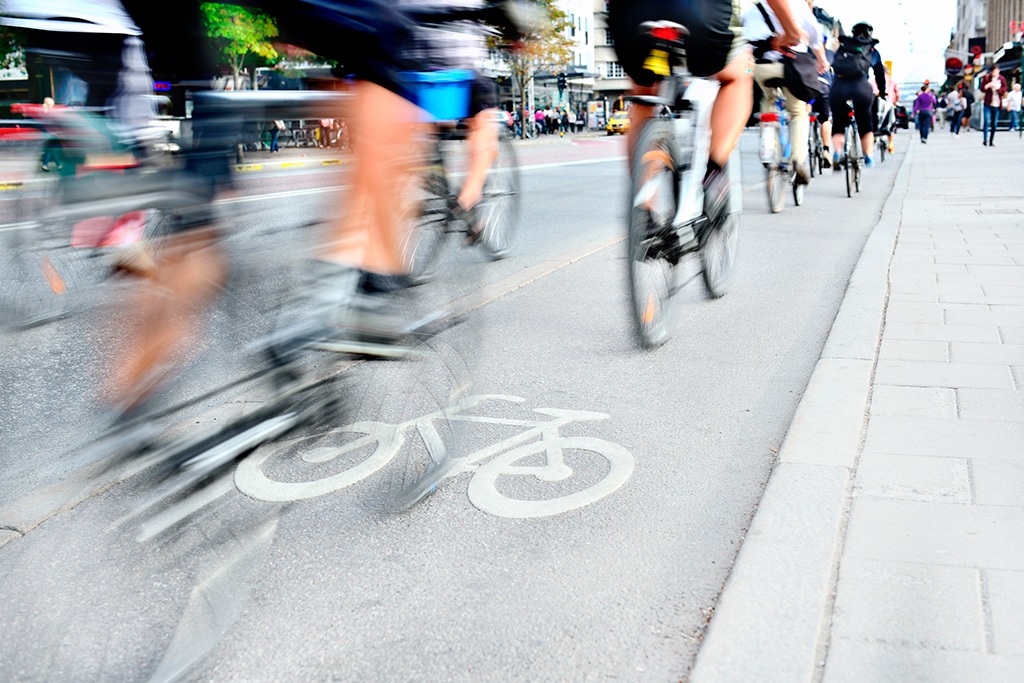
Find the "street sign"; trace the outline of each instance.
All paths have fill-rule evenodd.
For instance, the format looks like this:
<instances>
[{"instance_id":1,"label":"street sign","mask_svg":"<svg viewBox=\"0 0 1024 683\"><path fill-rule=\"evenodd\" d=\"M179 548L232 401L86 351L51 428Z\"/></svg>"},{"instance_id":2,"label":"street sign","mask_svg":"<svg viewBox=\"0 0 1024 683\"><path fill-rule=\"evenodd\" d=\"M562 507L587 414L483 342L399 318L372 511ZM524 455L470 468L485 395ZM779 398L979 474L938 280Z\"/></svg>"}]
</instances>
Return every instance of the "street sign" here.
<instances>
[{"instance_id":1,"label":"street sign","mask_svg":"<svg viewBox=\"0 0 1024 683\"><path fill-rule=\"evenodd\" d=\"M945 63L945 71L948 76L958 76L963 72L964 68L963 61L956 57L949 57Z\"/></svg>"}]
</instances>

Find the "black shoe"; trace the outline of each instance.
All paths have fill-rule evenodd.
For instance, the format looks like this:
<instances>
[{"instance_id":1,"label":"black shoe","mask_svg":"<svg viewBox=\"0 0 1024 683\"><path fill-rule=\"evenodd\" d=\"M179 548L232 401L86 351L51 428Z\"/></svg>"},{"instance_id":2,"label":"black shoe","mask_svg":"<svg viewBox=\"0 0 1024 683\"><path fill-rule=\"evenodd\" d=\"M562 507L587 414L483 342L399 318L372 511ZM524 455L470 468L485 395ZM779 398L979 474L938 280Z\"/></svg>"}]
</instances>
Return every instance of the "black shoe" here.
<instances>
[{"instance_id":1,"label":"black shoe","mask_svg":"<svg viewBox=\"0 0 1024 683\"><path fill-rule=\"evenodd\" d=\"M709 175L704 182L704 213L712 223L716 223L728 207L729 197L731 184L724 168Z\"/></svg>"}]
</instances>

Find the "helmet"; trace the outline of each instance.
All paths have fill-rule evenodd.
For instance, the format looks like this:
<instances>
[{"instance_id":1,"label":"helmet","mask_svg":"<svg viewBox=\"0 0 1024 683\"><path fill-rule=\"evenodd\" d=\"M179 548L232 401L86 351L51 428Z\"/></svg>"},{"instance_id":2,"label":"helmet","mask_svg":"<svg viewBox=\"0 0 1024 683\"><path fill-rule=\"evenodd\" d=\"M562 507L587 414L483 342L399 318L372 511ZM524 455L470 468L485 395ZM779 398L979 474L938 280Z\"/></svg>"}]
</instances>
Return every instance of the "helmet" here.
<instances>
[{"instance_id":1,"label":"helmet","mask_svg":"<svg viewBox=\"0 0 1024 683\"><path fill-rule=\"evenodd\" d=\"M866 22L859 22L852 27L851 31L853 36L871 38L873 33L873 26Z\"/></svg>"}]
</instances>

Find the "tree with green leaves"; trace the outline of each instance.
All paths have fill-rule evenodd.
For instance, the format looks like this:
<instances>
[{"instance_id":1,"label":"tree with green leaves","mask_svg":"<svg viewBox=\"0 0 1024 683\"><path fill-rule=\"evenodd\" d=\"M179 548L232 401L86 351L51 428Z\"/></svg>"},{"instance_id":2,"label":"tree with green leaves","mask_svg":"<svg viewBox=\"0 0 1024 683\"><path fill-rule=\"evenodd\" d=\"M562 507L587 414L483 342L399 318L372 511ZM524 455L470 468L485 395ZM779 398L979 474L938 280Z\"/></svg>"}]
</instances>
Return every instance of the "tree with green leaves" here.
<instances>
[{"instance_id":1,"label":"tree with green leaves","mask_svg":"<svg viewBox=\"0 0 1024 683\"><path fill-rule=\"evenodd\" d=\"M24 54L21 49L21 44L18 35L16 31L4 26L0 26L0 69L6 69L24 66Z\"/></svg>"},{"instance_id":2,"label":"tree with green leaves","mask_svg":"<svg viewBox=\"0 0 1024 683\"><path fill-rule=\"evenodd\" d=\"M569 35L571 26L568 14L556 6L555 0L536 0L548 20L534 27L515 44L511 46L504 46L501 53L517 89L523 95L524 101L520 104L521 112L524 123L522 127L524 137L526 127L525 94L530 83L537 74L544 71L555 72L565 71L572 62L574 41Z\"/></svg>"},{"instance_id":3,"label":"tree with green leaves","mask_svg":"<svg viewBox=\"0 0 1024 683\"><path fill-rule=\"evenodd\" d=\"M265 14L252 12L245 8L235 5L216 3L201 3L201 7L207 34L215 43L219 53L227 65L231 68L236 90L240 88L240 75L247 63L253 67L253 87L256 88L255 69L259 60L271 64L279 57L270 40L278 35L278 29L273 18Z\"/></svg>"}]
</instances>

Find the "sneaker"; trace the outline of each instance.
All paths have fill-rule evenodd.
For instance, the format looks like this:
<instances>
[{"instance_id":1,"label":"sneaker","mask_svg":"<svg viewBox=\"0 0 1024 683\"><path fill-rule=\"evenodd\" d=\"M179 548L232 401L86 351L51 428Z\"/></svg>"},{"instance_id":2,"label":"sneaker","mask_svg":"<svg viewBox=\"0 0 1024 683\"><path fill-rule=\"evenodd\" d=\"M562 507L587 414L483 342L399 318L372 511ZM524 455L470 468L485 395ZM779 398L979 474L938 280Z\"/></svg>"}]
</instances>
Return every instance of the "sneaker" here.
<instances>
[{"instance_id":1,"label":"sneaker","mask_svg":"<svg viewBox=\"0 0 1024 683\"><path fill-rule=\"evenodd\" d=\"M723 170L714 174L704 182L704 204L705 214L711 222L715 223L724 212L727 207L730 193L730 184L727 172Z\"/></svg>"},{"instance_id":2,"label":"sneaker","mask_svg":"<svg viewBox=\"0 0 1024 683\"><path fill-rule=\"evenodd\" d=\"M869 156L865 156L864 159L864 164L865 168L869 168L874 166L873 158Z\"/></svg>"},{"instance_id":3,"label":"sneaker","mask_svg":"<svg viewBox=\"0 0 1024 683\"><path fill-rule=\"evenodd\" d=\"M841 165L840 155L837 153L833 153L832 158L832 166L833 170L837 172L842 170Z\"/></svg>"},{"instance_id":4,"label":"sneaker","mask_svg":"<svg viewBox=\"0 0 1024 683\"><path fill-rule=\"evenodd\" d=\"M825 148L822 154L822 159L824 168L829 168L832 166L832 162L830 156L828 148Z\"/></svg>"},{"instance_id":5,"label":"sneaker","mask_svg":"<svg viewBox=\"0 0 1024 683\"><path fill-rule=\"evenodd\" d=\"M795 166L794 185L808 185L810 181L809 171L806 164L800 164Z\"/></svg>"},{"instance_id":6,"label":"sneaker","mask_svg":"<svg viewBox=\"0 0 1024 683\"><path fill-rule=\"evenodd\" d=\"M923 138L921 140L922 144L927 144L927 139Z\"/></svg>"}]
</instances>

